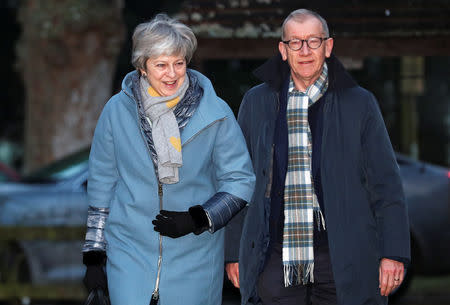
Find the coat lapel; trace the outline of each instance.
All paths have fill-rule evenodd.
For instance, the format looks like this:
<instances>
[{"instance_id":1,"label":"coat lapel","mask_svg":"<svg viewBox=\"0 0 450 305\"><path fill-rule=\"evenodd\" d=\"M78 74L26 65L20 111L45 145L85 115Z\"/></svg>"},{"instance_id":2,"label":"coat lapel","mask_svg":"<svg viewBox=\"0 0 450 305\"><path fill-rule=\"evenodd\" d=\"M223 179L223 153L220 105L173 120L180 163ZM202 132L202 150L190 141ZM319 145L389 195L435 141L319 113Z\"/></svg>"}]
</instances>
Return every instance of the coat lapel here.
<instances>
[{"instance_id":1,"label":"coat lapel","mask_svg":"<svg viewBox=\"0 0 450 305\"><path fill-rule=\"evenodd\" d=\"M226 118L225 112L222 108L219 101L220 98L217 96L211 83L205 76L198 72L193 70L189 71L198 77L200 85L204 91L203 95L195 112L181 132L181 143L184 145L192 140L200 133L208 127L221 120Z\"/></svg>"}]
</instances>

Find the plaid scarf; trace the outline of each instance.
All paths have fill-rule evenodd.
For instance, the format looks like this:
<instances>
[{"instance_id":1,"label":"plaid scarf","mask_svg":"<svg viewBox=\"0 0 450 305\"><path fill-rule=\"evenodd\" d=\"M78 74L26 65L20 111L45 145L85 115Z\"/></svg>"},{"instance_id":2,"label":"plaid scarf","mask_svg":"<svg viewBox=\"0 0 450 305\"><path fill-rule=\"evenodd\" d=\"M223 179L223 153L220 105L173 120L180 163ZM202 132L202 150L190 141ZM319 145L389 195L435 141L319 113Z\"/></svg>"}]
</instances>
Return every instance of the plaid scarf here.
<instances>
[{"instance_id":1,"label":"plaid scarf","mask_svg":"<svg viewBox=\"0 0 450 305\"><path fill-rule=\"evenodd\" d=\"M314 190L311 167L312 145L311 133L308 121L308 108L324 94L328 87L328 69L325 62L322 73L315 83L308 87L304 93L294 89L294 82L290 79L287 108L288 142L288 164L285 183L284 198L284 220L282 256L284 271L284 283L286 287L303 283L314 282L313 272L314 266L313 236L314 228L314 215L315 219L320 231L320 224L325 230L325 222Z\"/></svg>"}]
</instances>

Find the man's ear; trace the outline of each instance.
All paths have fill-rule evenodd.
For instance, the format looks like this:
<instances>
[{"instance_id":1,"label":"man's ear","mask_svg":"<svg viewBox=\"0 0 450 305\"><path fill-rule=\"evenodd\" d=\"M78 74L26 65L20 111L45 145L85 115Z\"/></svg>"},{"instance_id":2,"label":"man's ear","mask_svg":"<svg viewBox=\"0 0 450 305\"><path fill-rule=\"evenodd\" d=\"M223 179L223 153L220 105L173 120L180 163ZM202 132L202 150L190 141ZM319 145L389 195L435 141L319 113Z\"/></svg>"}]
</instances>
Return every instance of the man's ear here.
<instances>
[{"instance_id":1,"label":"man's ear","mask_svg":"<svg viewBox=\"0 0 450 305\"><path fill-rule=\"evenodd\" d=\"M333 38L330 38L325 41L325 54L326 58L329 58L331 54L333 48L334 42Z\"/></svg>"},{"instance_id":2,"label":"man's ear","mask_svg":"<svg viewBox=\"0 0 450 305\"><path fill-rule=\"evenodd\" d=\"M282 57L283 61L286 61L287 59L287 52L286 47L284 43L280 41L278 47L279 47L279 51Z\"/></svg>"}]
</instances>

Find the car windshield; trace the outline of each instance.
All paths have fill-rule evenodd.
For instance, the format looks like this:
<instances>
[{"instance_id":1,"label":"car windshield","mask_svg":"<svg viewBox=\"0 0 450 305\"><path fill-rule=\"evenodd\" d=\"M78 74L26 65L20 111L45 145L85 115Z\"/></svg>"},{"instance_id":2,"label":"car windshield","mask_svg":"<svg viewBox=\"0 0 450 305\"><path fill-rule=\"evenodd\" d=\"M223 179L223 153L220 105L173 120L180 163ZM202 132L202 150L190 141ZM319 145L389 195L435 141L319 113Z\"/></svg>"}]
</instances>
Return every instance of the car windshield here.
<instances>
[{"instance_id":1,"label":"car windshield","mask_svg":"<svg viewBox=\"0 0 450 305\"><path fill-rule=\"evenodd\" d=\"M72 176L77 173L86 168L88 161L90 148L86 148L78 152L70 155L33 172L22 179L25 182L49 182L58 180L62 180Z\"/></svg>"}]
</instances>

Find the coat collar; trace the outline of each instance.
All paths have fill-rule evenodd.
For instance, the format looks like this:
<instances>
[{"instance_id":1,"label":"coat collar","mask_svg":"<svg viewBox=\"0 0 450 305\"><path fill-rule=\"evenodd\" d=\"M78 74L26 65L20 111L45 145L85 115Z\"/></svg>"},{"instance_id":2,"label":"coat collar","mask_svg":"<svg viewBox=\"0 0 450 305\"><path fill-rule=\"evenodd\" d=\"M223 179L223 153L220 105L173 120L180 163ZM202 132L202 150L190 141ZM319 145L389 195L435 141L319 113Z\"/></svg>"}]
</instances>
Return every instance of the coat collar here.
<instances>
[{"instance_id":1,"label":"coat collar","mask_svg":"<svg viewBox=\"0 0 450 305\"><path fill-rule=\"evenodd\" d=\"M224 119L227 115L226 111L223 109L222 105L219 101L220 99L217 95L210 80L205 76L199 72L189 69L189 72L193 74L198 78L200 87L203 89L203 95L193 116L189 120L188 124L181 130L181 139L182 145L184 144L208 126L219 120ZM122 91L136 102L134 95L133 85L134 86L133 78L137 77L137 71L132 71L126 75L122 82Z\"/></svg>"},{"instance_id":2,"label":"coat collar","mask_svg":"<svg viewBox=\"0 0 450 305\"><path fill-rule=\"evenodd\" d=\"M195 136L207 127L220 120L224 119L227 115L222 106L220 99L217 95L210 80L201 73L194 70L190 70L191 73L197 76L200 85L203 89L203 95L196 111L188 123L183 129L181 133L181 140L183 145L190 141Z\"/></svg>"},{"instance_id":3,"label":"coat collar","mask_svg":"<svg viewBox=\"0 0 450 305\"><path fill-rule=\"evenodd\" d=\"M281 54L278 54L270 58L262 65L252 72L256 77L266 83L276 91L280 91L284 82L289 76L290 68L287 62L282 60ZM329 70L328 69L329 85L329 90L337 88L349 88L357 86L357 84L343 66L334 54L331 54L330 58L326 59Z\"/></svg>"},{"instance_id":4,"label":"coat collar","mask_svg":"<svg viewBox=\"0 0 450 305\"><path fill-rule=\"evenodd\" d=\"M133 82L133 78L139 77L138 76L138 71L136 70L132 71L127 74L126 75L122 81L121 87L122 89L127 95L131 97L134 96L133 87L134 86Z\"/></svg>"}]
</instances>

